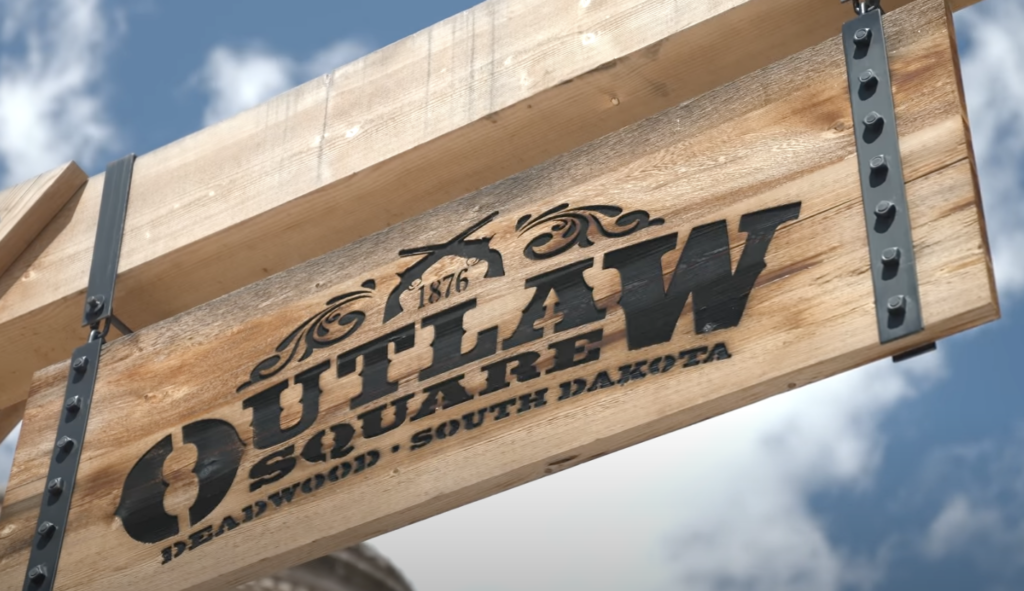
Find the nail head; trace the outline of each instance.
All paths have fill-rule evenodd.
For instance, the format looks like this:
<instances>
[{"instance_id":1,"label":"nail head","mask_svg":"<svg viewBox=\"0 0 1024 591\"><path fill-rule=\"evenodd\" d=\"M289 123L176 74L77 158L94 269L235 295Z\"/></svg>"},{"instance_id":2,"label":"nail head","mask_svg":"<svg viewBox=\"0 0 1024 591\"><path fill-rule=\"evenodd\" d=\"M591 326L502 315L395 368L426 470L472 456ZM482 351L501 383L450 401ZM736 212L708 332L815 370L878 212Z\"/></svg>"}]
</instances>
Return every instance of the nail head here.
<instances>
[{"instance_id":1,"label":"nail head","mask_svg":"<svg viewBox=\"0 0 1024 591\"><path fill-rule=\"evenodd\" d=\"M87 312L91 314L95 314L101 311L103 306L105 302L105 298L101 295L94 295L96 296L91 296L87 299L86 306Z\"/></svg>"}]
</instances>

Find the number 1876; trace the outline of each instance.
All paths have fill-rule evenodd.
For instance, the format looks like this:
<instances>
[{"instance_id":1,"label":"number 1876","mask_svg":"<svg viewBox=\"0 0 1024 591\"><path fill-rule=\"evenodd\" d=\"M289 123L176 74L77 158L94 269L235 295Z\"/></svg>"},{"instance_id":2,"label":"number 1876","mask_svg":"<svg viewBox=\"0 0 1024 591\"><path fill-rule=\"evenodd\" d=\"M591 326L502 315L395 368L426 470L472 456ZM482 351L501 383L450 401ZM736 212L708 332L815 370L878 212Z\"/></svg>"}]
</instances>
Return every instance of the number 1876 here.
<instances>
[{"instance_id":1,"label":"number 1876","mask_svg":"<svg viewBox=\"0 0 1024 591\"><path fill-rule=\"evenodd\" d=\"M469 287L469 279L466 275L469 267L461 269L457 274L449 274L444 276L440 279L432 282L428 285L424 283L419 287L419 308L423 308L425 305L434 303L442 299L447 298L453 293L460 293Z\"/></svg>"}]
</instances>

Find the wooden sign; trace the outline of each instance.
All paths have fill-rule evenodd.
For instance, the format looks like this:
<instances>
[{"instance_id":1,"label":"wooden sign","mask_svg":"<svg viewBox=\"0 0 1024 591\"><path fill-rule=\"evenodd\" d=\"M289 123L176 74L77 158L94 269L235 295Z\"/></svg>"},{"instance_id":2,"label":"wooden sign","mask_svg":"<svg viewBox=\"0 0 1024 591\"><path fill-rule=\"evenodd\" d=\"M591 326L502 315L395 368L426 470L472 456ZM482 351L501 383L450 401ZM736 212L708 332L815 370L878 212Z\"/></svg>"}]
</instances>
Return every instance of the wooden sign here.
<instances>
[{"instance_id":1,"label":"wooden sign","mask_svg":"<svg viewBox=\"0 0 1024 591\"><path fill-rule=\"evenodd\" d=\"M921 0L885 16L925 327L924 332L880 346L843 51L838 38L430 212L109 344L103 353L56 586L57 590L216 589L260 576L681 427L994 319L998 312L965 121L950 18L941 0ZM68 373L66 362L36 375L0 528L0 591L21 589ZM300 224L288 231L296 244L306 238Z\"/></svg>"},{"instance_id":2,"label":"wooden sign","mask_svg":"<svg viewBox=\"0 0 1024 591\"><path fill-rule=\"evenodd\" d=\"M828 39L851 17L850 5L832 0L485 0L469 9L271 99L265 103L140 156L134 168L118 282L118 315L135 331L417 215L669 108ZM88 282L104 173L97 174L0 279L0 401L0 418L17 424L34 372L65 359L83 340L81 294ZM885 0L886 10L894 10L911 0ZM303 226L304 241L291 240L291 229ZM951 0L958 11L978 0Z\"/></svg>"}]
</instances>

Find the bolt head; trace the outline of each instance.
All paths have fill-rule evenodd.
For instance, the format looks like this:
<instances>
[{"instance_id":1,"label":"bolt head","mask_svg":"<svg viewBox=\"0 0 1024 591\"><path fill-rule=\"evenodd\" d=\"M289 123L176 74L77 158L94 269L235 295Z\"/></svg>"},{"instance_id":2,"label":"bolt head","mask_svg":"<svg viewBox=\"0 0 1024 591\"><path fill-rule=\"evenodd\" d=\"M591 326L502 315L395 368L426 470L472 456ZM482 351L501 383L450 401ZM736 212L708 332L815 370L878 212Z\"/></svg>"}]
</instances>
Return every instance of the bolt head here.
<instances>
[{"instance_id":1,"label":"bolt head","mask_svg":"<svg viewBox=\"0 0 1024 591\"><path fill-rule=\"evenodd\" d=\"M38 584L43 582L47 577L47 569L45 565L40 564L33 567L29 570L28 575L29 580L34 583Z\"/></svg>"},{"instance_id":2,"label":"bolt head","mask_svg":"<svg viewBox=\"0 0 1024 591\"><path fill-rule=\"evenodd\" d=\"M897 295L889 298L887 302L887 308L892 314L903 313L906 309L907 302L905 295Z\"/></svg>"},{"instance_id":3,"label":"bolt head","mask_svg":"<svg viewBox=\"0 0 1024 591\"><path fill-rule=\"evenodd\" d=\"M870 28L861 28L856 31L853 36L854 43L859 46L865 46L869 44L872 36L872 32Z\"/></svg>"},{"instance_id":4,"label":"bolt head","mask_svg":"<svg viewBox=\"0 0 1024 591\"><path fill-rule=\"evenodd\" d=\"M72 362L72 369L77 373L83 373L87 369L88 365L88 358L84 356L76 357Z\"/></svg>"},{"instance_id":5,"label":"bolt head","mask_svg":"<svg viewBox=\"0 0 1024 591\"><path fill-rule=\"evenodd\" d=\"M58 477L51 480L47 485L47 489L51 494L56 495L60 494L64 489L64 479Z\"/></svg>"},{"instance_id":6,"label":"bolt head","mask_svg":"<svg viewBox=\"0 0 1024 591\"><path fill-rule=\"evenodd\" d=\"M72 412L76 412L80 410L82 405L82 399L78 396L73 396L68 398L65 405L66 410Z\"/></svg>"},{"instance_id":7,"label":"bolt head","mask_svg":"<svg viewBox=\"0 0 1024 591\"><path fill-rule=\"evenodd\" d=\"M864 117L863 123L868 127L874 127L882 123L885 119L878 113L873 111L868 114Z\"/></svg>"},{"instance_id":8,"label":"bolt head","mask_svg":"<svg viewBox=\"0 0 1024 591\"><path fill-rule=\"evenodd\" d=\"M105 301L104 297L100 295L91 296L87 299L86 304L86 309L89 314L95 314L101 311Z\"/></svg>"},{"instance_id":9,"label":"bolt head","mask_svg":"<svg viewBox=\"0 0 1024 591\"><path fill-rule=\"evenodd\" d=\"M892 202L883 200L877 204L874 210L875 215L880 218L890 218L895 214L897 207Z\"/></svg>"},{"instance_id":10,"label":"bolt head","mask_svg":"<svg viewBox=\"0 0 1024 591\"><path fill-rule=\"evenodd\" d=\"M71 438L67 436L62 436L57 443L57 448L66 452L68 452L72 450L76 442Z\"/></svg>"},{"instance_id":11,"label":"bolt head","mask_svg":"<svg viewBox=\"0 0 1024 591\"><path fill-rule=\"evenodd\" d=\"M37 530L38 534L45 537L49 537L53 535L58 527L53 523L48 521L44 521L38 526Z\"/></svg>"},{"instance_id":12,"label":"bolt head","mask_svg":"<svg viewBox=\"0 0 1024 591\"><path fill-rule=\"evenodd\" d=\"M886 265L894 265L898 263L900 259L901 253L900 249L897 247L886 248L882 253L881 260Z\"/></svg>"},{"instance_id":13,"label":"bolt head","mask_svg":"<svg viewBox=\"0 0 1024 591\"><path fill-rule=\"evenodd\" d=\"M859 75L859 81L863 84L867 85L877 83L878 79L876 73L872 69L868 69Z\"/></svg>"},{"instance_id":14,"label":"bolt head","mask_svg":"<svg viewBox=\"0 0 1024 591\"><path fill-rule=\"evenodd\" d=\"M872 171L876 171L880 172L884 171L888 169L888 160L885 155L879 155L872 158L869 162L869 166Z\"/></svg>"}]
</instances>

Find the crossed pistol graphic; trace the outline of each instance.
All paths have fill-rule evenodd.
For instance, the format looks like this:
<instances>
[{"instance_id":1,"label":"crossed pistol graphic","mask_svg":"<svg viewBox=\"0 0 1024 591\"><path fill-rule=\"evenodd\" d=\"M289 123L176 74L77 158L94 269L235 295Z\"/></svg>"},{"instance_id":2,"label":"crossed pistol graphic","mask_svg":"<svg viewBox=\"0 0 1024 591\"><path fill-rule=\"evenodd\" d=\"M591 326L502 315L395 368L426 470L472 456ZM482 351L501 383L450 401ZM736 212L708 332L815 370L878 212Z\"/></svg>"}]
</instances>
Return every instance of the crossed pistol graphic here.
<instances>
[{"instance_id":1,"label":"crossed pistol graphic","mask_svg":"<svg viewBox=\"0 0 1024 591\"><path fill-rule=\"evenodd\" d=\"M425 256L399 274L400 282L391 292L385 305L384 323L404 312L399 296L413 285L415 281L422 279L423 274L438 262L447 256L453 256L466 259L475 258L487 263L488 268L484 278L500 277L504 276L503 259L501 253L490 247L491 236L479 239L466 240L467 237L483 227L497 216L499 212L493 212L444 244L430 245L401 250L398 254L402 257Z\"/></svg>"}]
</instances>

